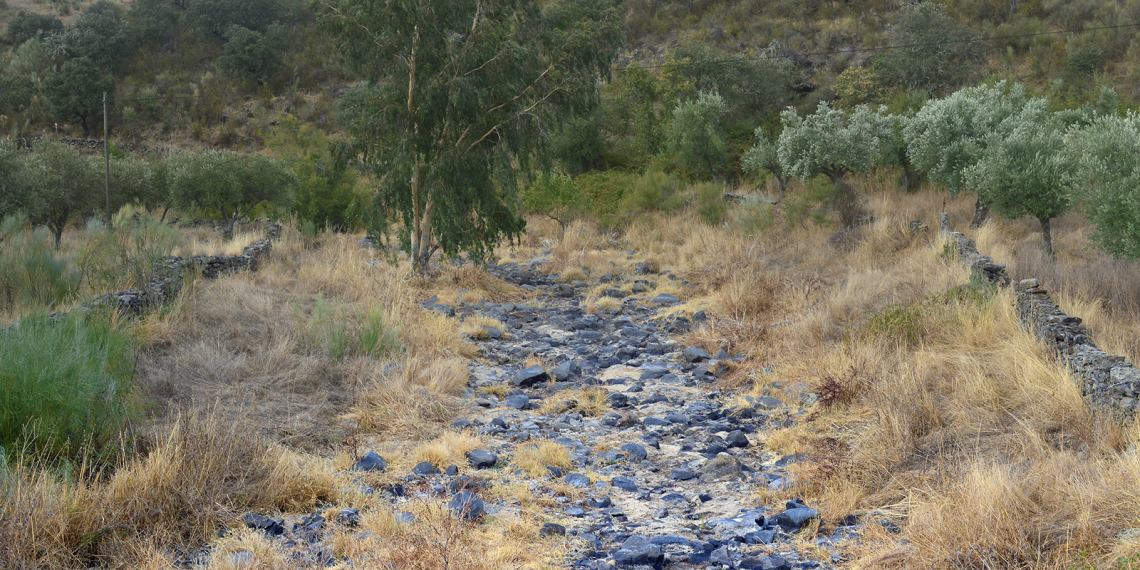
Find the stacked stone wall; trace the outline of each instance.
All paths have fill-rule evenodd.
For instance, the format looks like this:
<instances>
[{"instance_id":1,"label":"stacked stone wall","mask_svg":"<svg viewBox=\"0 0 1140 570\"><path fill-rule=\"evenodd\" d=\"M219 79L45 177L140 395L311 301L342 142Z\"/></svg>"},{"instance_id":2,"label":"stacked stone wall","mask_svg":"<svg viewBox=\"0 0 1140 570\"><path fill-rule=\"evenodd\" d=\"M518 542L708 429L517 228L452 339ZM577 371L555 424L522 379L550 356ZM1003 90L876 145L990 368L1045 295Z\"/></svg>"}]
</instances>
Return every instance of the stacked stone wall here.
<instances>
[{"instance_id":1,"label":"stacked stone wall","mask_svg":"<svg viewBox=\"0 0 1140 570\"><path fill-rule=\"evenodd\" d=\"M1084 398L1093 406L1110 408L1121 417L1128 418L1134 415L1140 399L1140 371L1122 356L1110 354L1098 348L1090 337L1090 332L1079 317L1066 314L1055 303L1036 278L1021 279L1014 287L1019 317L1024 326L1035 333L1071 370L1079 382ZM978 252L975 242L958 232L946 232L947 237L957 250L959 260L976 274L990 282L1003 287L1010 285L1011 281L1005 266Z\"/></svg>"}]
</instances>

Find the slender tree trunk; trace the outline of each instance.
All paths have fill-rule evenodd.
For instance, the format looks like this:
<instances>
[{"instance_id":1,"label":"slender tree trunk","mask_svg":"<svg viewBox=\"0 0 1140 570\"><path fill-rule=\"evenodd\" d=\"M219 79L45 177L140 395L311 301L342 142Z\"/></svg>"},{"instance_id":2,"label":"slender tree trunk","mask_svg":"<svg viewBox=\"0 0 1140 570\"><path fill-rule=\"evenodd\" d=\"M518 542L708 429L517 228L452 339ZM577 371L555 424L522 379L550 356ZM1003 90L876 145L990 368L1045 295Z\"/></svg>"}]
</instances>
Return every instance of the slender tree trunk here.
<instances>
[{"instance_id":1,"label":"slender tree trunk","mask_svg":"<svg viewBox=\"0 0 1140 570\"><path fill-rule=\"evenodd\" d=\"M164 221L169 209L169 205L164 205L163 211L160 219L160 223Z\"/></svg>"},{"instance_id":2,"label":"slender tree trunk","mask_svg":"<svg viewBox=\"0 0 1140 570\"><path fill-rule=\"evenodd\" d=\"M223 232L223 240L227 242L233 240L233 230L237 215L236 209L231 217L226 208L222 207L222 211L223 217L226 222L225 228Z\"/></svg>"},{"instance_id":3,"label":"slender tree trunk","mask_svg":"<svg viewBox=\"0 0 1140 570\"><path fill-rule=\"evenodd\" d=\"M979 197L976 203L974 215L970 227L975 229L979 228L984 224L990 208L991 201Z\"/></svg>"},{"instance_id":4,"label":"slender tree trunk","mask_svg":"<svg viewBox=\"0 0 1140 570\"><path fill-rule=\"evenodd\" d=\"M1047 255L1053 258L1054 254L1051 233L1051 219L1047 218L1039 218L1042 231L1043 247Z\"/></svg>"},{"instance_id":5,"label":"slender tree trunk","mask_svg":"<svg viewBox=\"0 0 1140 570\"><path fill-rule=\"evenodd\" d=\"M60 251L61 247L61 240L62 232L66 223L67 222L56 224L51 224L51 228L54 236L55 244L55 249Z\"/></svg>"},{"instance_id":6,"label":"slender tree trunk","mask_svg":"<svg viewBox=\"0 0 1140 570\"><path fill-rule=\"evenodd\" d=\"M784 176L776 175L776 178L778 186L778 195L777 202L782 202L785 195L788 182L790 177Z\"/></svg>"}]
</instances>

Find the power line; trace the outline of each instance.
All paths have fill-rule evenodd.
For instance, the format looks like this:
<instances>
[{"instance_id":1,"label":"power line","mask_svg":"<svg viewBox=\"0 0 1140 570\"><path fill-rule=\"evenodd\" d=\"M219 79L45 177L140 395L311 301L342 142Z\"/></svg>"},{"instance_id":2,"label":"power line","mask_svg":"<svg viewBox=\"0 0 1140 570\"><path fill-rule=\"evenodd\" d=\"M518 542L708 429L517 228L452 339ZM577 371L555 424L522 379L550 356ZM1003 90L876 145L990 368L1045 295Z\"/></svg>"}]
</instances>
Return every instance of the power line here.
<instances>
[{"instance_id":1,"label":"power line","mask_svg":"<svg viewBox=\"0 0 1140 570\"><path fill-rule=\"evenodd\" d=\"M751 57L739 57L697 62L662 63L664 64L617 67L613 67L613 71L625 71L643 69L655 69L677 67L688 67L698 65L712 65L720 63L730 63L744 61L753 61L787 59L793 57L804 57L846 54L862 52L878 52L896 49L975 43L987 41L1024 38L1072 33L1080 33L1104 30L1140 27L1140 23L1085 28L1078 30L1066 30L974 38L970 39L945 41L862 48L851 48L839 50L783 55L770 55Z\"/></svg>"}]
</instances>

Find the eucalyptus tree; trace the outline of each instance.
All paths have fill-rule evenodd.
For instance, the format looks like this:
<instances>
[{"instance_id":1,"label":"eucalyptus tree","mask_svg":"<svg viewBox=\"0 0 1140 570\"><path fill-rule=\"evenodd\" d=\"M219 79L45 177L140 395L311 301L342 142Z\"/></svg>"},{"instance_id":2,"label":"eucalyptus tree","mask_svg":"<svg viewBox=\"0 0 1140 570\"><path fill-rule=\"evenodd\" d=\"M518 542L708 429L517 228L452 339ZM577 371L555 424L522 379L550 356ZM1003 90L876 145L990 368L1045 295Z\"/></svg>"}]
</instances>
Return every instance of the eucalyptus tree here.
<instances>
[{"instance_id":1,"label":"eucalyptus tree","mask_svg":"<svg viewBox=\"0 0 1140 570\"><path fill-rule=\"evenodd\" d=\"M1033 99L1020 111L1003 122L1002 128L994 131L985 137L985 150L980 159L962 173L966 183L989 201L995 211L1004 217L1011 219L1027 216L1037 219L1040 223L1044 250L1052 256L1051 220L1063 214L1070 208L1073 198L1076 166L1066 145L1064 126L1060 117L1050 114L1043 99Z\"/></svg>"},{"instance_id":2,"label":"eucalyptus tree","mask_svg":"<svg viewBox=\"0 0 1140 570\"><path fill-rule=\"evenodd\" d=\"M1081 180L1088 183L1083 197L1084 216L1097 227L1090 237L1102 249L1115 257L1134 260L1140 259L1140 194L1136 190L1140 185L1140 117L1133 111L1124 116L1112 114L1100 115L1086 128L1074 133L1072 144L1073 155L1078 162Z\"/></svg>"},{"instance_id":3,"label":"eucalyptus tree","mask_svg":"<svg viewBox=\"0 0 1140 570\"><path fill-rule=\"evenodd\" d=\"M371 233L398 241L409 254L417 272L426 272L434 252L457 255L465 250L476 260L503 238L517 238L526 228L518 209L518 178L549 166L551 130L566 119L596 107L598 79L606 77L623 37L622 16L616 0L405 0L318 0L314 6L320 26L335 37L348 68L365 82L342 97L340 109L357 157L378 179Z\"/></svg>"},{"instance_id":4,"label":"eucalyptus tree","mask_svg":"<svg viewBox=\"0 0 1140 570\"><path fill-rule=\"evenodd\" d=\"M777 201L782 201L785 194L787 185L791 176L785 172L779 161L777 145L767 137L760 126L754 131L755 145L743 154L741 160L743 168L747 173L771 173L777 181L778 189L778 196Z\"/></svg>"},{"instance_id":5,"label":"eucalyptus tree","mask_svg":"<svg viewBox=\"0 0 1140 570\"><path fill-rule=\"evenodd\" d=\"M1030 100L1021 84L1008 85L1003 81L992 85L983 85L962 89L940 100L931 100L920 109L902 130L907 149L906 155L916 169L927 174L932 181L945 187L954 196L967 189L978 191L968 185L964 172L978 163L984 155L988 144L994 140L990 134L1003 128L1003 122L1025 108ZM979 193L971 226L978 227L983 223L990 207L988 199Z\"/></svg>"}]
</instances>

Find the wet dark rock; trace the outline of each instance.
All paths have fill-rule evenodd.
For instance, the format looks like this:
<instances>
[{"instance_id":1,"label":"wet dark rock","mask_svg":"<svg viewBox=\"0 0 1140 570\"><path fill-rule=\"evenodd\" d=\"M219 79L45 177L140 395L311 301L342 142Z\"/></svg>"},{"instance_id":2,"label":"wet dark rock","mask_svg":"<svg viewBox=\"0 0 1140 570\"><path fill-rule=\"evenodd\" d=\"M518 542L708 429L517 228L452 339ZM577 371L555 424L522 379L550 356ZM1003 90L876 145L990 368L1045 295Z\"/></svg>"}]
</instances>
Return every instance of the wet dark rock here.
<instances>
[{"instance_id":1,"label":"wet dark rock","mask_svg":"<svg viewBox=\"0 0 1140 570\"><path fill-rule=\"evenodd\" d=\"M730 432L725 439L726 445L730 448L741 448L750 446L750 442L746 435L741 430L735 430Z\"/></svg>"},{"instance_id":2,"label":"wet dark rock","mask_svg":"<svg viewBox=\"0 0 1140 570\"><path fill-rule=\"evenodd\" d=\"M786 531L791 532L797 531L813 519L819 516L819 511L809 508L801 507L786 510L776 516L774 522Z\"/></svg>"},{"instance_id":3,"label":"wet dark rock","mask_svg":"<svg viewBox=\"0 0 1140 570\"><path fill-rule=\"evenodd\" d=\"M683 468L675 468L671 470L671 478L676 480L683 481L690 480L696 477L696 473L694 473L691 469L682 467Z\"/></svg>"},{"instance_id":4,"label":"wet dark rock","mask_svg":"<svg viewBox=\"0 0 1140 570\"><path fill-rule=\"evenodd\" d=\"M267 536L277 536L284 533L284 519L275 519L252 513L246 513L242 518L247 527L258 530L264 531Z\"/></svg>"},{"instance_id":5,"label":"wet dark rock","mask_svg":"<svg viewBox=\"0 0 1140 570\"><path fill-rule=\"evenodd\" d=\"M577 376L580 374L580 367L574 361L568 360L561 363L552 370L550 374L558 381L564 381Z\"/></svg>"},{"instance_id":6,"label":"wet dark rock","mask_svg":"<svg viewBox=\"0 0 1140 570\"><path fill-rule=\"evenodd\" d=\"M385 470L387 466L386 460L373 450L371 450L355 464L352 471L374 472L373 471L381 472Z\"/></svg>"}]
</instances>

